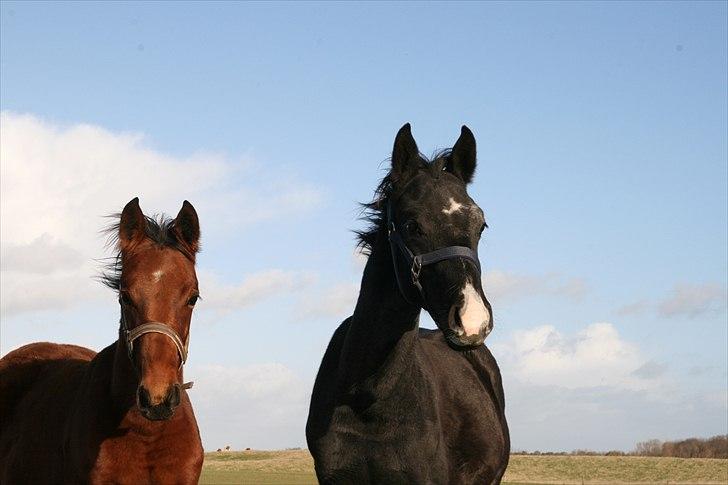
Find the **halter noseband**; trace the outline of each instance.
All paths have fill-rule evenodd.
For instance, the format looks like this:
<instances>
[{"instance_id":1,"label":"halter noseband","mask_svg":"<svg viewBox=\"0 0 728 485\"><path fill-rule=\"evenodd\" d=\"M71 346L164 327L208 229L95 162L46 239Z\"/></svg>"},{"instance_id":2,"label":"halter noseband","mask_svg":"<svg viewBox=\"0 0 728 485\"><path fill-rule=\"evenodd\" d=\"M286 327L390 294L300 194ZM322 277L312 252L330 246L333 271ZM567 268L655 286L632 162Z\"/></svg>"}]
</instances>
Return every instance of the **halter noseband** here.
<instances>
[{"instance_id":1,"label":"halter noseband","mask_svg":"<svg viewBox=\"0 0 728 485\"><path fill-rule=\"evenodd\" d=\"M387 216L388 234L397 283L402 295L408 303L425 307L426 303L425 295L419 279L422 268L448 259L462 258L474 264L480 274L481 268L477 251L465 246L450 246L438 249L424 254L416 255L408 248L397 228L393 215L394 201L390 198L387 204ZM397 253L402 256L410 269L408 278L400 272L397 262ZM413 286L417 289L419 301L413 301L411 287L407 285Z\"/></svg>"},{"instance_id":2,"label":"halter noseband","mask_svg":"<svg viewBox=\"0 0 728 485\"><path fill-rule=\"evenodd\" d=\"M184 343L178 334L168 325L160 322L150 321L137 326L132 329L128 329L122 308L121 325L120 333L123 337L127 348L128 357L132 360L133 348L133 342L144 334L151 333L158 333L166 336L173 342L178 352L180 359L180 369L187 360L189 341L189 333Z\"/></svg>"}]
</instances>

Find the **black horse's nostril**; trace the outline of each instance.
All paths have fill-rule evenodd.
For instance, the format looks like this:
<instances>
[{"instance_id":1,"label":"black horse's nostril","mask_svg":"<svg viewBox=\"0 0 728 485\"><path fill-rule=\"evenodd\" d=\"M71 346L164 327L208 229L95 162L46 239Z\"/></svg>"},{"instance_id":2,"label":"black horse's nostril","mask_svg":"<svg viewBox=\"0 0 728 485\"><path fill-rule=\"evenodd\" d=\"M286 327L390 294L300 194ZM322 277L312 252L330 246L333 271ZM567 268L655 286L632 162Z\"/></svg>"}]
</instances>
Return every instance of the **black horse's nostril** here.
<instances>
[{"instance_id":1,"label":"black horse's nostril","mask_svg":"<svg viewBox=\"0 0 728 485\"><path fill-rule=\"evenodd\" d=\"M137 394L137 401L140 408L147 408L151 406L151 397L147 389L143 386L139 386Z\"/></svg>"},{"instance_id":2,"label":"black horse's nostril","mask_svg":"<svg viewBox=\"0 0 728 485\"><path fill-rule=\"evenodd\" d=\"M180 394L180 390L181 386L178 384L174 384L170 389L165 400L166 404L172 408L177 407L180 403L181 398Z\"/></svg>"},{"instance_id":3,"label":"black horse's nostril","mask_svg":"<svg viewBox=\"0 0 728 485\"><path fill-rule=\"evenodd\" d=\"M462 333L463 330L462 326L462 322L460 316L460 307L457 305L452 305L449 312L448 318L448 322L450 329L454 331L458 334Z\"/></svg>"}]
</instances>

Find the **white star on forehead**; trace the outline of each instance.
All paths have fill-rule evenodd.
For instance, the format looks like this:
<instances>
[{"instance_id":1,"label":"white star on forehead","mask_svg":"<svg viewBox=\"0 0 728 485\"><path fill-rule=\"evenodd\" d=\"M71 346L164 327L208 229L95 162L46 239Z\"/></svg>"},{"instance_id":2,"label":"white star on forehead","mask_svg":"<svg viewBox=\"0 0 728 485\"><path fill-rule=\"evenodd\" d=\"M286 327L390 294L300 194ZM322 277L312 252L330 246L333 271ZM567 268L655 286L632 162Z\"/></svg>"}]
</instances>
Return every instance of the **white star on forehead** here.
<instances>
[{"instance_id":1,"label":"white star on forehead","mask_svg":"<svg viewBox=\"0 0 728 485\"><path fill-rule=\"evenodd\" d=\"M447 215L451 215L456 212L468 207L467 205L462 204L458 202L452 197L449 197L449 206L443 209L442 212Z\"/></svg>"},{"instance_id":2,"label":"white star on forehead","mask_svg":"<svg viewBox=\"0 0 728 485\"><path fill-rule=\"evenodd\" d=\"M153 272L152 275L154 282L159 282L164 273L161 269Z\"/></svg>"}]
</instances>

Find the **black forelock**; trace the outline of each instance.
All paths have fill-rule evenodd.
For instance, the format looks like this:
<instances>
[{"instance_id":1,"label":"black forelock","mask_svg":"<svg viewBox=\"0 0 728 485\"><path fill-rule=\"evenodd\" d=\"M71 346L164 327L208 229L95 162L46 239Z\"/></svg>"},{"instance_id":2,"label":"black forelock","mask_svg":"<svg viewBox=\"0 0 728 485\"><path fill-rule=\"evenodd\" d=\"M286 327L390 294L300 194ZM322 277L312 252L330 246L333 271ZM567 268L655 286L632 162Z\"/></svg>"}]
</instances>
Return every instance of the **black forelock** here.
<instances>
[{"instance_id":1,"label":"black forelock","mask_svg":"<svg viewBox=\"0 0 728 485\"><path fill-rule=\"evenodd\" d=\"M391 169L382 179L375 190L374 199L370 202L360 204L362 211L361 219L367 223L368 227L363 230L354 230L358 240L357 247L367 254L371 252L379 232L386 231L386 210L389 199L398 195L393 183ZM451 155L451 149L443 149L434 154L428 159L420 154L421 166L418 172L426 172L435 177L439 177L439 173L443 171Z\"/></svg>"}]
</instances>

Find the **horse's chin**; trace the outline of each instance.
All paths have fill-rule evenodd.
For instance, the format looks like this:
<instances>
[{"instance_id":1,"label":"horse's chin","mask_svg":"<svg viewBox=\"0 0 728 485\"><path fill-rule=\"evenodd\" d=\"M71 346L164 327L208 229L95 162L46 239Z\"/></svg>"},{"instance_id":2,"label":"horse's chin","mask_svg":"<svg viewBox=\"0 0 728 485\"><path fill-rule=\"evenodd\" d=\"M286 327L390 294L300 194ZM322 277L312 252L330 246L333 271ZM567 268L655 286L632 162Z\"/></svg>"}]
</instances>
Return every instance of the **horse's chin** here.
<instances>
[{"instance_id":1,"label":"horse's chin","mask_svg":"<svg viewBox=\"0 0 728 485\"><path fill-rule=\"evenodd\" d=\"M172 418L175 412L174 408L165 407L159 406L160 407L146 408L144 409L140 408L139 410L142 416L150 421L166 421Z\"/></svg>"},{"instance_id":2,"label":"horse's chin","mask_svg":"<svg viewBox=\"0 0 728 485\"><path fill-rule=\"evenodd\" d=\"M464 337L458 335L451 329L447 328L441 330L449 347L454 350L460 352L465 352L474 350L482 346L484 343L485 338L479 335Z\"/></svg>"}]
</instances>

